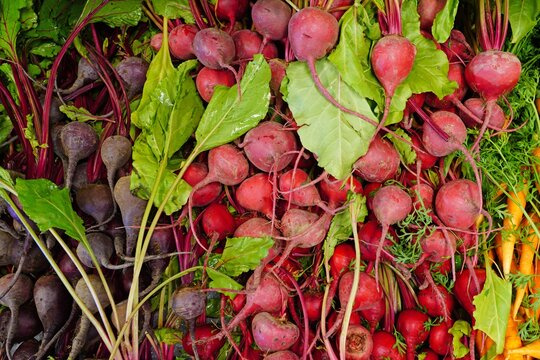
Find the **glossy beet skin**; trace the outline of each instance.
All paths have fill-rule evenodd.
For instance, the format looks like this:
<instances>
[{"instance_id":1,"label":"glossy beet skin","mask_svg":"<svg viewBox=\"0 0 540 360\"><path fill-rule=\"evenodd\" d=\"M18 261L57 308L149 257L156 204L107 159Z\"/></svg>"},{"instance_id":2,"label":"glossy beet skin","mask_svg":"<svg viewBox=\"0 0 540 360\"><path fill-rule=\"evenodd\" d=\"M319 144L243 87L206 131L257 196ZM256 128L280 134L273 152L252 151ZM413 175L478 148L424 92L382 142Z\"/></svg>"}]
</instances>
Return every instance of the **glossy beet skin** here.
<instances>
[{"instance_id":1,"label":"glossy beet skin","mask_svg":"<svg viewBox=\"0 0 540 360\"><path fill-rule=\"evenodd\" d=\"M339 27L338 23L334 16L318 8L309 7L301 10L293 15L289 22L288 28L290 45L297 60L304 61L319 59L325 56L335 45L338 39Z\"/></svg>"},{"instance_id":2,"label":"glossy beet skin","mask_svg":"<svg viewBox=\"0 0 540 360\"><path fill-rule=\"evenodd\" d=\"M196 84L197 90L204 101L208 102L212 99L216 86L232 87L235 83L235 78L233 73L227 69L217 70L206 67L203 67L199 72L196 78Z\"/></svg>"},{"instance_id":3,"label":"glossy beet skin","mask_svg":"<svg viewBox=\"0 0 540 360\"><path fill-rule=\"evenodd\" d=\"M481 201L477 184L467 179L457 179L449 182L442 186L437 193L435 201L435 209L437 214L440 219L446 226L463 230L470 228L475 222L481 211L480 205Z\"/></svg>"},{"instance_id":4,"label":"glossy beet skin","mask_svg":"<svg viewBox=\"0 0 540 360\"><path fill-rule=\"evenodd\" d=\"M387 96L393 96L396 88L400 84L406 79L413 67L416 54L416 47L407 39L398 35L389 35L380 39L373 48L371 59L372 68L377 78L381 83L385 91Z\"/></svg>"},{"instance_id":5,"label":"glossy beet skin","mask_svg":"<svg viewBox=\"0 0 540 360\"><path fill-rule=\"evenodd\" d=\"M195 55L192 47L195 36L198 30L196 26L187 24L182 24L174 28L173 28L169 34L169 46L170 52L173 57L177 59L183 60L194 59Z\"/></svg>"},{"instance_id":6,"label":"glossy beet skin","mask_svg":"<svg viewBox=\"0 0 540 360\"><path fill-rule=\"evenodd\" d=\"M521 64L518 58L511 53L493 50L489 50L478 54L470 61L465 70L465 76L469 86L486 100L495 100L512 90L516 85L519 80L521 72Z\"/></svg>"},{"instance_id":7,"label":"glossy beet skin","mask_svg":"<svg viewBox=\"0 0 540 360\"><path fill-rule=\"evenodd\" d=\"M354 165L355 172L363 179L370 182L383 182L392 178L396 175L400 164L400 157L398 152L390 142L381 138L380 136L376 136L371 142L365 155L364 155L357 160Z\"/></svg>"}]
</instances>

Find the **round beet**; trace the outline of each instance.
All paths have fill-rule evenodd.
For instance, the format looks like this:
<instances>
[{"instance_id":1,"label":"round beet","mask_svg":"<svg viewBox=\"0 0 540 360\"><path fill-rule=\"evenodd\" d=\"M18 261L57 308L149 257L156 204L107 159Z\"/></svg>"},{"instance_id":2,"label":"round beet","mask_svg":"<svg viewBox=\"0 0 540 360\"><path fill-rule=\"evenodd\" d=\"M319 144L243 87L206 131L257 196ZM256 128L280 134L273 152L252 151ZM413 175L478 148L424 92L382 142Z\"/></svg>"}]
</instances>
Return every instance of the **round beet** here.
<instances>
[{"instance_id":1,"label":"round beet","mask_svg":"<svg viewBox=\"0 0 540 360\"><path fill-rule=\"evenodd\" d=\"M206 208L202 215L201 222L204 232L208 237L212 237L216 233L218 236L217 240L222 240L233 233L235 229L235 222L233 217L226 206L222 204L214 203Z\"/></svg>"},{"instance_id":2,"label":"round beet","mask_svg":"<svg viewBox=\"0 0 540 360\"><path fill-rule=\"evenodd\" d=\"M130 100L137 95L141 94L146 80L146 76L149 66L149 64L144 59L133 56L124 59L116 66L116 70L123 81L125 85L126 94Z\"/></svg>"},{"instance_id":3,"label":"round beet","mask_svg":"<svg viewBox=\"0 0 540 360\"><path fill-rule=\"evenodd\" d=\"M455 303L454 298L442 285L437 285L436 288L429 286L423 289L418 292L418 302L421 307L424 308L428 315L434 317L448 317L452 312L454 308Z\"/></svg>"},{"instance_id":4,"label":"round beet","mask_svg":"<svg viewBox=\"0 0 540 360\"><path fill-rule=\"evenodd\" d=\"M163 37L163 33L158 33L154 35L153 35L150 41L150 45L154 51L158 52L160 49L162 45Z\"/></svg>"},{"instance_id":5,"label":"round beet","mask_svg":"<svg viewBox=\"0 0 540 360\"><path fill-rule=\"evenodd\" d=\"M266 172L282 170L291 163L295 157L294 151L298 148L294 132L288 130L282 125L274 121L260 122L260 124L246 133L243 143L243 147L246 155L250 162L256 167L262 171Z\"/></svg>"},{"instance_id":6,"label":"round beet","mask_svg":"<svg viewBox=\"0 0 540 360\"><path fill-rule=\"evenodd\" d=\"M60 134L61 144L63 151L67 158L67 169L65 169L65 180L66 188L70 189L74 173L78 162L86 158L95 152L98 147L98 137L94 129L89 124L75 121L69 123L62 127Z\"/></svg>"},{"instance_id":7,"label":"round beet","mask_svg":"<svg viewBox=\"0 0 540 360\"><path fill-rule=\"evenodd\" d=\"M290 45L297 60L307 62L324 57L335 45L338 38L339 26L337 20L329 13L314 7L308 7L302 9L293 15L290 20L288 26L289 39Z\"/></svg>"},{"instance_id":8,"label":"round beet","mask_svg":"<svg viewBox=\"0 0 540 360\"><path fill-rule=\"evenodd\" d=\"M172 56L178 59L183 60L194 59L195 55L192 47L195 36L198 30L196 26L188 24L182 24L175 27L170 31L169 36L169 48Z\"/></svg>"},{"instance_id":9,"label":"round beet","mask_svg":"<svg viewBox=\"0 0 540 360\"><path fill-rule=\"evenodd\" d=\"M420 25L422 30L430 31L436 16L444 7L446 3L446 0L419 0L417 10L420 17Z\"/></svg>"},{"instance_id":10,"label":"round beet","mask_svg":"<svg viewBox=\"0 0 540 360\"><path fill-rule=\"evenodd\" d=\"M421 345L428 338L429 332L426 328L426 324L430 318L424 313L414 309L407 309L400 312L397 319L396 328L404 337L407 347L407 360L414 360L417 346Z\"/></svg>"},{"instance_id":11,"label":"round beet","mask_svg":"<svg viewBox=\"0 0 540 360\"><path fill-rule=\"evenodd\" d=\"M197 289L188 287L176 289L171 298L171 307L175 314L186 320L191 320L195 319L205 311L206 303L206 297L204 292L202 292Z\"/></svg>"},{"instance_id":12,"label":"round beet","mask_svg":"<svg viewBox=\"0 0 540 360\"><path fill-rule=\"evenodd\" d=\"M401 354L396 346L396 337L392 334L388 332L384 331L377 331L372 335L373 343L373 350L371 356L372 360L404 360L404 356Z\"/></svg>"},{"instance_id":13,"label":"round beet","mask_svg":"<svg viewBox=\"0 0 540 360\"><path fill-rule=\"evenodd\" d=\"M235 59L235 46L234 41L230 35L223 31L215 28L207 28L197 32L193 40L193 51L198 60L206 67L217 70L229 67L229 64Z\"/></svg>"},{"instance_id":14,"label":"round beet","mask_svg":"<svg viewBox=\"0 0 540 360\"><path fill-rule=\"evenodd\" d=\"M199 93L203 100L209 103L215 91L215 87L219 85L220 86L230 87L235 84L235 79L234 75L231 71L227 69L217 70L206 67L203 67L197 75L196 80L196 86Z\"/></svg>"},{"instance_id":15,"label":"round beet","mask_svg":"<svg viewBox=\"0 0 540 360\"><path fill-rule=\"evenodd\" d=\"M288 24L292 14L291 7L282 0L258 0L253 6L251 12L252 21L257 32L259 32L266 40L275 40L275 41L284 39L287 35Z\"/></svg>"},{"instance_id":16,"label":"round beet","mask_svg":"<svg viewBox=\"0 0 540 360\"><path fill-rule=\"evenodd\" d=\"M280 351L289 349L297 340L299 338L300 332L299 328L294 324L286 320L279 319L274 317L267 312L260 312L252 319L252 332L255 343L262 351Z\"/></svg>"},{"instance_id":17,"label":"round beet","mask_svg":"<svg viewBox=\"0 0 540 360\"><path fill-rule=\"evenodd\" d=\"M485 120L486 114L486 103L480 98L469 98L463 104L475 115L480 119ZM503 110L499 105L495 103L492 107L492 110L488 126L494 128L502 128L506 120L506 117ZM481 124L478 123L464 111L460 111L460 116L464 123L469 127L477 127Z\"/></svg>"},{"instance_id":18,"label":"round beet","mask_svg":"<svg viewBox=\"0 0 540 360\"><path fill-rule=\"evenodd\" d=\"M398 152L390 142L383 140L380 136L376 136L371 142L367 151L366 154L356 161L354 165L357 174L363 179L369 182L383 182L395 176L399 168L400 162L400 157Z\"/></svg>"},{"instance_id":19,"label":"round beet","mask_svg":"<svg viewBox=\"0 0 540 360\"><path fill-rule=\"evenodd\" d=\"M471 180L463 179L457 179L449 182L443 185L437 193L435 200L435 209L437 214L440 219L446 226L463 230L470 228L475 222L478 216L481 212L481 196L478 192L478 185Z\"/></svg>"},{"instance_id":20,"label":"round beet","mask_svg":"<svg viewBox=\"0 0 540 360\"><path fill-rule=\"evenodd\" d=\"M345 347L345 360L369 360L373 349L373 340L370 332L364 327L360 325L352 325L347 329L347 333ZM336 342L337 340L339 346L339 337L336 337Z\"/></svg>"},{"instance_id":21,"label":"round beet","mask_svg":"<svg viewBox=\"0 0 540 360\"><path fill-rule=\"evenodd\" d=\"M519 80L521 72L521 63L517 56L511 53L494 50L489 50L478 54L470 61L465 70L465 75L467 82L472 89L479 94L487 101L491 100L495 100L509 92L515 87Z\"/></svg>"},{"instance_id":22,"label":"round beet","mask_svg":"<svg viewBox=\"0 0 540 360\"><path fill-rule=\"evenodd\" d=\"M461 148L467 136L467 130L461 119L456 114L446 111L438 111L431 114L431 120L443 130L449 137L448 141L444 140L430 124L424 121L422 141L426 150L432 155L438 157L445 156Z\"/></svg>"},{"instance_id":23,"label":"round beet","mask_svg":"<svg viewBox=\"0 0 540 360\"><path fill-rule=\"evenodd\" d=\"M205 206L211 203L218 198L222 190L222 184L216 181L217 182L212 182L200 188L192 193L192 206L199 207ZM193 187L205 179L208 174L208 168L206 164L194 162L189 165L184 174L183 178L187 183Z\"/></svg>"}]
</instances>

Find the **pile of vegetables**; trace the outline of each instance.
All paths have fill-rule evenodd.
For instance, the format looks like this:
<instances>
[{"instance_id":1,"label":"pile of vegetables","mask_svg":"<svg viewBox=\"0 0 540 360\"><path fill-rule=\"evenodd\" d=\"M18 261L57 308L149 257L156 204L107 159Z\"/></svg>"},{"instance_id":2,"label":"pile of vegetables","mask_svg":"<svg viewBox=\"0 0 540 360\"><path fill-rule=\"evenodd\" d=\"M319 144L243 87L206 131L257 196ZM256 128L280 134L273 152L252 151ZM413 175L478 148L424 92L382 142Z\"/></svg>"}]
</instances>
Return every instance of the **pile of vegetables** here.
<instances>
[{"instance_id":1,"label":"pile of vegetables","mask_svg":"<svg viewBox=\"0 0 540 360\"><path fill-rule=\"evenodd\" d=\"M540 359L540 253L540 119L539 114L540 52L540 8L535 1L493 0L86 0L8 0L0 2L0 259L0 357L7 359L332 359Z\"/></svg>"}]
</instances>

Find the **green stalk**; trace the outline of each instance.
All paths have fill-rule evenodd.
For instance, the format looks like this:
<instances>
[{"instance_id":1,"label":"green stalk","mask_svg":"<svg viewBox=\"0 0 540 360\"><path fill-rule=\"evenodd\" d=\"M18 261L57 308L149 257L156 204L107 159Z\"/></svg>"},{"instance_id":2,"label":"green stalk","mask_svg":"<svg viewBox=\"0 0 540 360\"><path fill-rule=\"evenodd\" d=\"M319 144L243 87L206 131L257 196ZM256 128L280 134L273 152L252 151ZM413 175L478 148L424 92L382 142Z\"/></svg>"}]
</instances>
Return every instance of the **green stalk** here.
<instances>
[{"instance_id":1,"label":"green stalk","mask_svg":"<svg viewBox=\"0 0 540 360\"><path fill-rule=\"evenodd\" d=\"M0 180L0 184L1 188L0 195L10 206L19 218L21 222L41 251L74 300L81 309L84 314L88 318L99 334L108 350L112 349L112 343L115 341L114 334L107 334L97 319L89 310L81 299L80 299L69 281L63 273L46 246L41 240L26 220L24 216L6 192L7 191L15 195L17 195L16 191L6 183ZM62 244L66 245L61 239L54 229L49 229L53 235ZM95 299L95 291L89 286L90 290ZM84 278L85 273L81 273Z\"/></svg>"},{"instance_id":2,"label":"green stalk","mask_svg":"<svg viewBox=\"0 0 540 360\"><path fill-rule=\"evenodd\" d=\"M351 217L351 225L353 234L355 249L355 261L353 282L345 312L341 331L339 341L340 355L340 359L345 359L346 345L346 339L355 298L357 293L360 274L360 267L361 257L357 225L357 221L358 215L356 209L356 203L352 202L349 206Z\"/></svg>"}]
</instances>

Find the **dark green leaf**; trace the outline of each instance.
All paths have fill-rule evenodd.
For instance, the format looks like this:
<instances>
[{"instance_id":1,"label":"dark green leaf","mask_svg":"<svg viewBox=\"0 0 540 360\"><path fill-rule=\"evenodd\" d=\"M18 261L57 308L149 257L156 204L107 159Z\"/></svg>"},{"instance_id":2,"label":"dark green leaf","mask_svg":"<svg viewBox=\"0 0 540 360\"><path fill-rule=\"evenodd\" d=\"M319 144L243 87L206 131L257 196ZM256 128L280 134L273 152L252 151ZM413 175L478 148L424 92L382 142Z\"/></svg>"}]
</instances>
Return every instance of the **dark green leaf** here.
<instances>
[{"instance_id":1,"label":"dark green leaf","mask_svg":"<svg viewBox=\"0 0 540 360\"><path fill-rule=\"evenodd\" d=\"M447 0L445 5L443 9L436 15L432 28L432 33L437 42L442 43L448 40L452 29L454 28L454 21L456 16L459 3L459 0Z\"/></svg>"},{"instance_id":2,"label":"dark green leaf","mask_svg":"<svg viewBox=\"0 0 540 360\"><path fill-rule=\"evenodd\" d=\"M371 69L370 56L370 49L372 44L372 40L366 36L366 30L375 27L375 31L376 39L380 38L380 31L377 23L373 22L369 17L362 5L356 4L349 9L344 15L341 20L340 40L335 50L330 54L328 58L339 71L344 81L360 95L363 97L374 100L378 105L382 107L384 103L384 93L383 89L374 75Z\"/></svg>"},{"instance_id":3,"label":"dark green leaf","mask_svg":"<svg viewBox=\"0 0 540 360\"><path fill-rule=\"evenodd\" d=\"M39 45L39 46L34 47L29 51L33 54L44 57L48 58L52 58L56 56L59 52L61 48L61 46L55 43L51 42L44 42Z\"/></svg>"},{"instance_id":4,"label":"dark green leaf","mask_svg":"<svg viewBox=\"0 0 540 360\"><path fill-rule=\"evenodd\" d=\"M151 0L155 11L158 15L172 19L183 19L185 23L194 24L195 22L189 6L188 0Z\"/></svg>"},{"instance_id":5,"label":"dark green leaf","mask_svg":"<svg viewBox=\"0 0 540 360\"><path fill-rule=\"evenodd\" d=\"M448 331L453 337L452 346L453 344L453 355L457 358L461 358L469 353L468 347L464 345L461 341L463 336L470 336L471 332L471 327L469 323L463 320L457 320L453 325Z\"/></svg>"},{"instance_id":6,"label":"dark green leaf","mask_svg":"<svg viewBox=\"0 0 540 360\"><path fill-rule=\"evenodd\" d=\"M23 25L22 21L26 19L30 21L32 20L28 18L28 12L32 10L32 0L8 0L0 2L0 48L4 51L6 55L12 59L17 59L17 37ZM24 28L29 29L31 26L25 25Z\"/></svg>"},{"instance_id":7,"label":"dark green leaf","mask_svg":"<svg viewBox=\"0 0 540 360\"><path fill-rule=\"evenodd\" d=\"M315 86L306 63L294 62L289 64L287 71L288 82L287 86L286 99L299 127L298 133L303 145L309 150L317 155L319 165L338 179L344 179L351 173L354 162L367 152L367 148L375 130L374 126L355 116L344 113L325 99ZM359 95L343 81L338 71L327 59L316 62L317 71L322 83L341 105L367 116L375 121L377 120L365 99Z\"/></svg>"},{"instance_id":8,"label":"dark green leaf","mask_svg":"<svg viewBox=\"0 0 540 360\"><path fill-rule=\"evenodd\" d=\"M509 3L509 17L512 33L512 43L517 43L527 35L534 27L540 18L540 2L537 0L511 0Z\"/></svg>"},{"instance_id":9,"label":"dark green leaf","mask_svg":"<svg viewBox=\"0 0 540 360\"><path fill-rule=\"evenodd\" d=\"M208 267L206 269L207 273L211 280L209 283L209 288L220 289L242 290L243 286L234 280L230 277L218 271ZM233 300L236 294L229 292L223 291L219 291L228 296Z\"/></svg>"},{"instance_id":10,"label":"dark green leaf","mask_svg":"<svg viewBox=\"0 0 540 360\"><path fill-rule=\"evenodd\" d=\"M397 89L392 100L388 123L389 124L401 121L402 117L402 112L405 107L407 99L413 94L427 92L432 92L440 98L453 93L457 87L457 83L449 80L448 75L449 62L447 57L443 51L437 49L434 43L420 34L420 27L419 16L416 9L417 5L415 0L404 0L402 7L402 15L403 35L409 39L415 46L417 51L413 67L409 75L406 79Z\"/></svg>"},{"instance_id":11,"label":"dark green leaf","mask_svg":"<svg viewBox=\"0 0 540 360\"><path fill-rule=\"evenodd\" d=\"M90 21L92 23L102 22L112 27L118 27L126 25L129 26L134 26L138 24L142 16L142 8L141 4L142 0L112 0L99 10ZM86 4L78 21L80 21L101 4L103 0L87 0Z\"/></svg>"},{"instance_id":12,"label":"dark green leaf","mask_svg":"<svg viewBox=\"0 0 540 360\"><path fill-rule=\"evenodd\" d=\"M332 256L337 245L349 239L352 235L352 223L350 206L334 216L332 221L324 243L324 253L325 261L328 261ZM351 200L355 203L356 208L355 211L358 215L357 222L363 222L368 213L366 203L366 198L362 195L354 193Z\"/></svg>"},{"instance_id":13,"label":"dark green leaf","mask_svg":"<svg viewBox=\"0 0 540 360\"><path fill-rule=\"evenodd\" d=\"M394 145L394 146L399 153L402 161L407 165L413 164L416 160L416 153L410 145L401 139L396 137L392 135L388 135L387 137ZM407 140L411 143L411 138L403 129L399 128L395 130L396 134Z\"/></svg>"},{"instance_id":14,"label":"dark green leaf","mask_svg":"<svg viewBox=\"0 0 540 360\"><path fill-rule=\"evenodd\" d=\"M222 254L220 263L222 264L219 268L221 271L230 276L234 277L238 276L247 271L253 270L260 265L261 260L267 256L269 249L273 246L274 242L270 237L259 238L245 237L238 238L228 238Z\"/></svg>"},{"instance_id":15,"label":"dark green leaf","mask_svg":"<svg viewBox=\"0 0 540 360\"><path fill-rule=\"evenodd\" d=\"M65 188L61 189L57 187L54 183L46 179L25 180L18 178L15 186L19 200L22 205L23 210L38 226L41 231L45 231L51 228L58 228L64 230L69 237L80 241L85 241L85 230L82 219L75 212L72 207L69 190Z\"/></svg>"},{"instance_id":16,"label":"dark green leaf","mask_svg":"<svg viewBox=\"0 0 540 360\"><path fill-rule=\"evenodd\" d=\"M483 331L487 335L495 342L497 354L503 353L505 341L505 337L512 299L512 284L508 281L497 276L491 268L487 266L486 271L486 280L482 292L473 298L473 303L476 307L473 315L475 320L474 329Z\"/></svg>"},{"instance_id":17,"label":"dark green leaf","mask_svg":"<svg viewBox=\"0 0 540 360\"><path fill-rule=\"evenodd\" d=\"M257 125L267 114L270 97L269 83L271 76L270 68L263 56L257 54L247 67L241 81L241 99L238 98L237 84L231 88L217 87L196 131L197 149L199 153L230 142L238 138Z\"/></svg>"}]
</instances>

